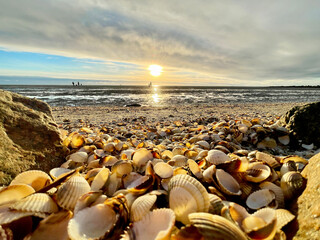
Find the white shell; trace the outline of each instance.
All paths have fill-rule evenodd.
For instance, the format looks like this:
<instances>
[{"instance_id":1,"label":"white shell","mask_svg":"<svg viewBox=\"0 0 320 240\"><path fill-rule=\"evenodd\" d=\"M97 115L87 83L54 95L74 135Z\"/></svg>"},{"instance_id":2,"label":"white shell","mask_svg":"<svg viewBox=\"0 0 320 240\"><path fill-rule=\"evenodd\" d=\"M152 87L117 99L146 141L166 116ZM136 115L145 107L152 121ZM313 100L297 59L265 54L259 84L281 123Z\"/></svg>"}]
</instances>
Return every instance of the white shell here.
<instances>
[{"instance_id":1,"label":"white shell","mask_svg":"<svg viewBox=\"0 0 320 240\"><path fill-rule=\"evenodd\" d=\"M16 185L11 185L7 187L1 188L0 193L0 205L6 204L8 203L15 202L35 192L35 191L31 186L24 184L18 184Z\"/></svg>"},{"instance_id":2,"label":"white shell","mask_svg":"<svg viewBox=\"0 0 320 240\"><path fill-rule=\"evenodd\" d=\"M67 160L71 160L75 162L81 163L85 163L88 159L88 154L85 152L76 152L72 154L67 157Z\"/></svg>"},{"instance_id":3,"label":"white shell","mask_svg":"<svg viewBox=\"0 0 320 240\"><path fill-rule=\"evenodd\" d=\"M59 168L55 168L51 169L49 173L52 178L55 179L56 179L64 174L68 173L69 172L73 170L69 169L60 167Z\"/></svg>"},{"instance_id":4,"label":"white shell","mask_svg":"<svg viewBox=\"0 0 320 240\"><path fill-rule=\"evenodd\" d=\"M209 163L217 165L223 163L230 161L231 161L231 159L228 155L223 152L219 150L211 150L207 152L209 153L208 154L206 158L206 159Z\"/></svg>"},{"instance_id":5,"label":"white shell","mask_svg":"<svg viewBox=\"0 0 320 240\"><path fill-rule=\"evenodd\" d=\"M251 209L255 209L256 210L265 207L269 206L275 199L275 195L274 192L268 189L263 189L254 192L249 195L246 201L246 205Z\"/></svg>"},{"instance_id":6,"label":"white shell","mask_svg":"<svg viewBox=\"0 0 320 240\"><path fill-rule=\"evenodd\" d=\"M137 168L141 168L146 165L148 161L153 159L153 156L151 152L145 148L141 148L136 151L135 152L132 159L133 163L133 165L139 167Z\"/></svg>"},{"instance_id":7,"label":"white shell","mask_svg":"<svg viewBox=\"0 0 320 240\"><path fill-rule=\"evenodd\" d=\"M56 203L54 202L50 196L44 193L35 193L24 198L13 204L10 208L13 209L21 211L39 212L48 213L53 213L58 211L58 207Z\"/></svg>"},{"instance_id":8,"label":"white shell","mask_svg":"<svg viewBox=\"0 0 320 240\"><path fill-rule=\"evenodd\" d=\"M34 188L35 191L37 191L44 187L52 182L52 181L49 175L46 173L42 171L38 170L28 170L30 171L26 171L19 174L14 178L10 184L11 185L21 184L25 184L29 185Z\"/></svg>"},{"instance_id":9,"label":"white shell","mask_svg":"<svg viewBox=\"0 0 320 240\"><path fill-rule=\"evenodd\" d=\"M157 175L161 178L163 179L172 177L173 175L173 169L169 164L162 162L157 163L154 167L154 170Z\"/></svg>"},{"instance_id":10,"label":"white shell","mask_svg":"<svg viewBox=\"0 0 320 240\"><path fill-rule=\"evenodd\" d=\"M94 178L94 179L91 184L91 191L99 191L106 183L109 177L110 171L108 168L102 168L99 172Z\"/></svg>"},{"instance_id":11,"label":"white shell","mask_svg":"<svg viewBox=\"0 0 320 240\"><path fill-rule=\"evenodd\" d=\"M111 230L114 225L116 221L116 213L112 209L112 208L107 205L103 204L98 204L91 207L83 209L75 214L73 218L69 222L68 227L68 231L69 237L73 240L81 240L98 239L103 236Z\"/></svg>"},{"instance_id":12,"label":"white shell","mask_svg":"<svg viewBox=\"0 0 320 240\"><path fill-rule=\"evenodd\" d=\"M60 186L56 194L56 200L59 206L60 206L65 209L72 210L73 210L77 201L79 197L86 193L90 191L90 186L86 180L81 176L73 176Z\"/></svg>"},{"instance_id":13,"label":"white shell","mask_svg":"<svg viewBox=\"0 0 320 240\"><path fill-rule=\"evenodd\" d=\"M131 207L131 212L130 210L131 217L131 221L136 222L136 221L140 221L145 215L149 213L154 204L155 204L157 197L156 195L152 195L148 194L139 197L134 201Z\"/></svg>"},{"instance_id":14,"label":"white shell","mask_svg":"<svg viewBox=\"0 0 320 240\"><path fill-rule=\"evenodd\" d=\"M278 209L276 210L277 222L277 230L279 230L290 222L295 218L295 215L294 215L289 211L285 209Z\"/></svg>"},{"instance_id":15,"label":"white shell","mask_svg":"<svg viewBox=\"0 0 320 240\"><path fill-rule=\"evenodd\" d=\"M171 232L174 226L175 222L175 216L174 212L170 209L166 208L158 209L151 212L145 216L138 222L134 222L131 230L136 238L134 239L147 240L151 239L158 240L169 240L170 238ZM129 239L128 231L122 239Z\"/></svg>"},{"instance_id":16,"label":"white shell","mask_svg":"<svg viewBox=\"0 0 320 240\"><path fill-rule=\"evenodd\" d=\"M261 161L269 165L270 167L275 168L280 166L280 164L274 157L269 154L263 152L257 151L256 154L256 159Z\"/></svg>"},{"instance_id":17,"label":"white shell","mask_svg":"<svg viewBox=\"0 0 320 240\"><path fill-rule=\"evenodd\" d=\"M221 169L217 169L216 172L216 177L221 190L225 193L229 195L241 195L242 192L241 192L239 183L228 173Z\"/></svg>"},{"instance_id":18,"label":"white shell","mask_svg":"<svg viewBox=\"0 0 320 240\"><path fill-rule=\"evenodd\" d=\"M271 171L270 167L264 164L257 162L252 162L254 163L250 163L247 170L246 171L247 174L245 176L246 180L252 182L261 182L268 178L270 176L271 172Z\"/></svg>"},{"instance_id":19,"label":"white shell","mask_svg":"<svg viewBox=\"0 0 320 240\"><path fill-rule=\"evenodd\" d=\"M275 194L276 198L276 200L278 203L279 208L284 208L285 204L284 195L282 190L281 187L280 187L275 184L271 182L264 182L259 185L259 187L262 189L268 189L272 190Z\"/></svg>"}]
</instances>

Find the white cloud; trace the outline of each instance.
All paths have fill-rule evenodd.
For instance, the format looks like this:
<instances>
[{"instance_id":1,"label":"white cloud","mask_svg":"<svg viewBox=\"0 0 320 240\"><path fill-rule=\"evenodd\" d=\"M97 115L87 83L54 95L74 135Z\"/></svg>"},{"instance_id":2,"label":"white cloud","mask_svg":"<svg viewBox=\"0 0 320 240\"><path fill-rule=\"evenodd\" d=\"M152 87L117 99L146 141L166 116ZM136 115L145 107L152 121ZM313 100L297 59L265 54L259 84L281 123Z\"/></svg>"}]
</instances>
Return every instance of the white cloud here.
<instances>
[{"instance_id":1,"label":"white cloud","mask_svg":"<svg viewBox=\"0 0 320 240\"><path fill-rule=\"evenodd\" d=\"M8 1L0 0L0 47L58 54L67 56L104 59L104 60L121 61L147 65L154 62L169 67L194 73L187 76L204 82L208 80L230 84L236 84L252 85L273 82L301 82L304 78L318 85L320 74L320 30L320 2L291 0L279 1L274 0L266 1L230 1L197 0L173 1L123 0L111 1L71 0L67 1L57 0L46 1L38 0L25 1L21 0Z\"/></svg>"}]
</instances>

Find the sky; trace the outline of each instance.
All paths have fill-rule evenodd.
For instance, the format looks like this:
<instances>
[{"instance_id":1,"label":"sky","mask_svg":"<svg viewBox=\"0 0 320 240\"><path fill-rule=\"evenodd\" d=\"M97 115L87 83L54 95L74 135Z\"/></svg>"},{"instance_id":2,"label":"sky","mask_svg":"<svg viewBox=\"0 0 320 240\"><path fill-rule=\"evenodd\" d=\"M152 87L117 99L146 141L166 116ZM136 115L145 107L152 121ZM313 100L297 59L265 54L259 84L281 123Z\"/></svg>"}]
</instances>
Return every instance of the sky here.
<instances>
[{"instance_id":1,"label":"sky","mask_svg":"<svg viewBox=\"0 0 320 240\"><path fill-rule=\"evenodd\" d=\"M149 0L108 0L0 0L0 84L69 84L73 81L79 81L84 84L96 84L117 85L121 84L144 85L150 82L160 85L248 86L305 85L320 85L320 1L276 0L261 1L251 0L163 0L159 1ZM163 67L163 73L157 77L151 75L148 69L151 64L157 64Z\"/></svg>"}]
</instances>

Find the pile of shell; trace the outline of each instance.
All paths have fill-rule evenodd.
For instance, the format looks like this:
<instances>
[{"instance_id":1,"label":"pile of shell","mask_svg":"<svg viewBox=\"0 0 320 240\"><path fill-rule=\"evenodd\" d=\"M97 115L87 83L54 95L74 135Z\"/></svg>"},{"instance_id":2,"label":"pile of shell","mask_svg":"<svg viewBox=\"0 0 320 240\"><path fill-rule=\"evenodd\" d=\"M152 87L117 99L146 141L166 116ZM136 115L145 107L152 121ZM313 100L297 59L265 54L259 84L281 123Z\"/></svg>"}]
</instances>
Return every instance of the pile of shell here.
<instances>
[{"instance_id":1,"label":"pile of shell","mask_svg":"<svg viewBox=\"0 0 320 240\"><path fill-rule=\"evenodd\" d=\"M212 123L205 126L181 122L151 126L136 124L111 128L92 129L84 127L72 133L65 133L64 145L70 152L65 162L61 167L52 169L49 174L36 170L24 172L17 176L8 187L3 187L0 191L0 235L4 239L168 239L286 239L286 235L281 229L296 217L286 209L286 203L300 195L305 186L305 180L300 173L308 162L303 158L296 156L276 156L257 150L251 151L252 145L262 148L272 148L280 144L288 144L286 129L273 124L261 126L255 119L250 122L246 120Z\"/></svg>"}]
</instances>

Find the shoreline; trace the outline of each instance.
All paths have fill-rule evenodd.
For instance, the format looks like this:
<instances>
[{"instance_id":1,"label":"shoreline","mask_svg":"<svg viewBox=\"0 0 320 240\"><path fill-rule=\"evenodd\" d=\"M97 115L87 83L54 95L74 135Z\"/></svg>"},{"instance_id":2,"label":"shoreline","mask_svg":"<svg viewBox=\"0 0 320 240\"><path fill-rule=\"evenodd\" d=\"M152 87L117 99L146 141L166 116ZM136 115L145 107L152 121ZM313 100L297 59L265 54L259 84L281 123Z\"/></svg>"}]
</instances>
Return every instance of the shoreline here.
<instances>
[{"instance_id":1,"label":"shoreline","mask_svg":"<svg viewBox=\"0 0 320 240\"><path fill-rule=\"evenodd\" d=\"M147 123L166 121L172 122L178 120L193 121L200 118L216 118L220 120L225 119L232 119L236 120L247 119L260 118L265 121L269 121L279 117L287 112L293 107L307 104L310 102L288 102L262 103L238 103L234 104L226 103L222 103L211 105L182 105L184 106L173 105L165 107L154 107L150 106L132 107L106 106L76 106L72 107L68 106L60 107L52 107L52 113L57 124L61 126L70 125L73 127L83 126L83 122L92 126L99 126L112 123L119 123L124 120L133 119L143 117Z\"/></svg>"}]
</instances>

